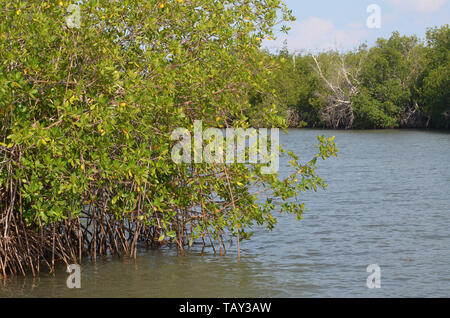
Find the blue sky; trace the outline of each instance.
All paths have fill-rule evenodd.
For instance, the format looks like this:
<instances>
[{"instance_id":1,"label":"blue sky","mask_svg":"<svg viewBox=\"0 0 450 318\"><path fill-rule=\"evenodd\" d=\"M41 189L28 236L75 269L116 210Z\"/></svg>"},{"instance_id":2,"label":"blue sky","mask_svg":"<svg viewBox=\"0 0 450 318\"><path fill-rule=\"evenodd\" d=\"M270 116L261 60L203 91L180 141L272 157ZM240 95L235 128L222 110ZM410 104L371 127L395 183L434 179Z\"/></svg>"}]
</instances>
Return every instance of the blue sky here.
<instances>
[{"instance_id":1,"label":"blue sky","mask_svg":"<svg viewBox=\"0 0 450 318\"><path fill-rule=\"evenodd\" d=\"M398 31L402 34L415 34L423 38L428 27L439 26L450 23L450 0L284 0L297 19L295 23L291 25L292 29L288 36L280 35L276 41L265 41L264 46L272 50L282 47L284 39L288 41L288 46L291 51L317 51L331 49L345 50L356 48L362 43L373 44L378 37L389 37L393 31ZM379 6L381 10L381 28L368 28L366 22L369 15L367 8L371 3Z\"/></svg>"}]
</instances>

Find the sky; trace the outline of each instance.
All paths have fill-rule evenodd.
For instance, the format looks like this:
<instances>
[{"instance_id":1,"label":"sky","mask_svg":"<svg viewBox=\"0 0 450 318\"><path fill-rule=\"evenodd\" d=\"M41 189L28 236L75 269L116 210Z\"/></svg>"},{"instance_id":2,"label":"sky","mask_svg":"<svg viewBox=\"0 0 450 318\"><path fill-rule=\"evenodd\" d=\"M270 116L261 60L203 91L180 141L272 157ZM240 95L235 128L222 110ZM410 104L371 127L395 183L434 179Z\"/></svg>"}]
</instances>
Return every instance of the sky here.
<instances>
[{"instance_id":1,"label":"sky","mask_svg":"<svg viewBox=\"0 0 450 318\"><path fill-rule=\"evenodd\" d=\"M354 49L364 42L370 46L374 44L377 38L381 37L388 38L394 31L398 31L403 35L410 35L414 34L424 39L427 27L441 26L450 23L450 0L283 0L292 11L297 20L289 26L292 28L288 36L277 32L278 39L274 40L265 40L263 46L275 52L282 47L286 39L290 52L314 52L331 49L343 51ZM373 21L375 11L368 12L368 7L373 4L377 5L380 10L380 28L368 28L367 20Z\"/></svg>"}]
</instances>

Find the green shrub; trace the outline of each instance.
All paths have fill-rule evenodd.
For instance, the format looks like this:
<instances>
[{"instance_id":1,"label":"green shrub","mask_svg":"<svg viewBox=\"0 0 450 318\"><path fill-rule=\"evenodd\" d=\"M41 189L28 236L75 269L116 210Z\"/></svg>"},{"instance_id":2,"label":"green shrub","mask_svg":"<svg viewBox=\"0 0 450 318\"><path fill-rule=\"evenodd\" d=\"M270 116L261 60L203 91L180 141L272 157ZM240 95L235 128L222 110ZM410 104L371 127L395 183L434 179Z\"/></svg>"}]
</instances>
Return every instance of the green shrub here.
<instances>
[{"instance_id":1,"label":"green shrub","mask_svg":"<svg viewBox=\"0 0 450 318\"><path fill-rule=\"evenodd\" d=\"M277 175L261 175L260 165L176 165L170 158L170 134L177 126L192 129L193 121L200 118L209 127L246 126L246 118L242 115L248 107L247 97L250 90L261 90L266 87L271 67L260 55L261 39L272 35L272 28L278 22L277 13L282 10L285 22L293 18L280 0L228 1L202 0L146 1L122 0L118 1L80 0L81 27L69 28L66 22L68 2L2 1L0 12L0 207L0 265L4 274L38 270L41 262L53 268L54 263L80 261L82 257L113 253L135 255L138 242L155 246L173 242L180 250L197 240L217 242L222 253L226 233L239 239L248 238L253 223L272 228L276 221L270 212L277 208L272 199L280 198L283 211L301 216L303 204L287 202L301 191L326 186L314 173L315 160L337 154L332 140L321 138L316 159L302 166L293 158L297 173L285 180L279 180ZM259 202L255 188L262 187L271 193L269 200ZM281 118L266 113L276 125Z\"/></svg>"}]
</instances>

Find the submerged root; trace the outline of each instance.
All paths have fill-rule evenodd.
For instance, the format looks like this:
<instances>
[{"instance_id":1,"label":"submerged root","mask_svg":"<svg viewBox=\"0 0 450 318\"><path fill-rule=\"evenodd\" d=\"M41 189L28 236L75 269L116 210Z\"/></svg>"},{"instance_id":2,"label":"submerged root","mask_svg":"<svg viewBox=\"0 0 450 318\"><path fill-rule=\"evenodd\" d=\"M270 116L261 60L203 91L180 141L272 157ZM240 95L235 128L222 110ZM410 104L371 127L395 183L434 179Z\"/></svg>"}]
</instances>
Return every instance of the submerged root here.
<instances>
[{"instance_id":1,"label":"submerged root","mask_svg":"<svg viewBox=\"0 0 450 318\"><path fill-rule=\"evenodd\" d=\"M145 220L133 215L117 215L109 213L106 207L87 206L78 217L68 216L64 219L53 223L43 224L40 219L34 224L26 224L25 220L22 215L23 208L20 187L20 183L13 177L14 163L19 161L16 149L9 149L0 145L0 172L7 176L7 182L0 185L0 277L6 277L12 275L26 275L30 272L34 277L39 273L42 267L53 273L56 264L64 264L81 263L83 257L90 257L94 259L100 256L109 254L135 256L139 243L143 243L150 247L161 246L165 242L160 242L160 229L154 226L144 224ZM186 243L185 237L191 233L183 230L183 238L178 237L177 242L181 246ZM184 223L177 226L184 227Z\"/></svg>"},{"instance_id":2,"label":"submerged root","mask_svg":"<svg viewBox=\"0 0 450 318\"><path fill-rule=\"evenodd\" d=\"M173 243L182 254L186 245L192 246L192 234L197 225L201 222L205 223L216 215L200 214L199 210L190 207L183 210L176 206L171 207L174 215L162 222L163 213L153 208L150 214L143 205L142 191L138 200L131 209L125 209L126 213L112 212L110 206L112 194L103 189L97 189L92 192L98 200L84 205L81 212L74 215L68 213L56 221L43 222L38 215L31 221L23 216L24 211L33 211L29 204L25 206L22 199L21 178L15 177L15 170L20 164L20 152L17 146L10 148L0 145L0 214L0 278L12 275L26 275L30 273L36 277L43 268L53 273L57 264L80 264L85 257L95 260L100 256L109 255L136 257L138 246L157 247ZM212 233L206 226L201 235L207 235L215 252L214 240L218 241L221 254L225 253L225 243L222 232Z\"/></svg>"},{"instance_id":3,"label":"submerged root","mask_svg":"<svg viewBox=\"0 0 450 318\"><path fill-rule=\"evenodd\" d=\"M63 221L43 227L27 226L10 212L2 216L0 222L0 276L19 275L26 275L31 272L35 277L39 272L42 266L53 272L56 264L62 264L81 263L83 257L90 257L94 259L100 256L109 254L135 257L139 243L152 247L160 246L165 243L159 241L154 227L146 226L138 220L122 220L113 218L107 215L89 212L84 212L82 217Z\"/></svg>"}]
</instances>

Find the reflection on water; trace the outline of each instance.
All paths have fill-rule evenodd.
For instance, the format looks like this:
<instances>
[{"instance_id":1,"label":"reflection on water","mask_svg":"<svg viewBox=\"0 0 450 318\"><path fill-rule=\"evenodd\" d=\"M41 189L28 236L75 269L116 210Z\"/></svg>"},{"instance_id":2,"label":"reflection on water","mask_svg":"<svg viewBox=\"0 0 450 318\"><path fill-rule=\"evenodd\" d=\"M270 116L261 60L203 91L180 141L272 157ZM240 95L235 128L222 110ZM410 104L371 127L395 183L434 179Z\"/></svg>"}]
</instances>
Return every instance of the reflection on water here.
<instances>
[{"instance_id":1,"label":"reflection on water","mask_svg":"<svg viewBox=\"0 0 450 318\"><path fill-rule=\"evenodd\" d=\"M181 256L173 249L141 251L137 261L127 258L107 258L83 265L81 290L71 290L66 287L67 274L64 267L59 268L54 276L43 274L37 279L17 277L0 282L0 297L264 297L379 297L450 296L450 171L449 167L450 149L450 133L443 132L386 130L378 131L339 131L291 130L289 135L281 135L281 144L293 151L306 161L312 156L317 134L336 135L336 141L340 150L338 158L319 164L318 173L330 184L326 192L306 193L298 199L305 201L308 211L300 223L290 216L280 216L278 225L273 232L258 228L251 241L242 243L241 262L237 261L234 247L229 248L226 257L215 256L211 251L203 255L195 248L187 255ZM368 289L366 267L370 264L378 264L381 268L381 289ZM286 174L282 159L280 163L281 174Z\"/></svg>"},{"instance_id":2,"label":"reflection on water","mask_svg":"<svg viewBox=\"0 0 450 318\"><path fill-rule=\"evenodd\" d=\"M59 268L54 277L43 275L39 278L33 279L16 278L8 280L2 291L2 296L39 297L83 297L87 296L102 297L190 297L209 297L213 296L222 297L233 295L243 297L250 295L261 297L277 294L283 291L277 289L276 282L272 276L261 274L264 269L263 265L252 257L248 257L245 262L238 262L234 256L221 257L211 255L203 256L199 253L190 253L185 256L181 256L174 250L167 250L163 251L149 251L145 253L141 253L135 263L133 259L127 258L117 259L103 259L94 264L83 265L81 289L67 289L66 284L67 275L63 267ZM269 290L266 286L273 286Z\"/></svg>"}]
</instances>

